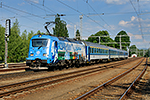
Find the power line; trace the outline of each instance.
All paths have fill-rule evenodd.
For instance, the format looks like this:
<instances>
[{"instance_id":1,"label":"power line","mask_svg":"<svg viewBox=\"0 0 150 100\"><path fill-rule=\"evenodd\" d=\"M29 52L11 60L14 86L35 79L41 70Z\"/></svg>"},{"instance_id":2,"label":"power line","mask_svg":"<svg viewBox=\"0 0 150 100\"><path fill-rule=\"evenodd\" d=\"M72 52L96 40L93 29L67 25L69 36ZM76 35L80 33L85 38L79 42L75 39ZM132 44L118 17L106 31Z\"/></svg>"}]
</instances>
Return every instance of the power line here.
<instances>
[{"instance_id":1,"label":"power line","mask_svg":"<svg viewBox=\"0 0 150 100\"><path fill-rule=\"evenodd\" d=\"M33 19L31 19L25 16L19 16L21 17L29 20L35 22L39 24L44 24L42 23L41 23ZM37 29L39 28L32 27L28 25L29 26L21 24L20 25L20 26L25 27L32 29ZM3 7L3 9L8 11L12 13L15 13L18 17L19 14L15 12ZM10 18L16 18L16 16L12 17ZM2 21L2 20L1 19L1 21Z\"/></svg>"},{"instance_id":2,"label":"power line","mask_svg":"<svg viewBox=\"0 0 150 100\"><path fill-rule=\"evenodd\" d=\"M53 12L53 13L58 13L50 9L51 9L44 5L45 6L36 3L36 5L35 4L33 4L34 2L31 1L29 2L29 1L25 0L27 3L31 4L33 6L37 7L38 8L42 10L49 12L49 13L52 13ZM64 18L65 20L68 20L69 22L74 23L69 20ZM42 8L38 6L37 5L43 6L44 8ZM53 16L56 16L56 14L52 14ZM73 28L69 28L73 30L75 30ZM46 17L43 17L45 19ZM43 9L46 8L46 9ZM48 10L45 10L48 9ZM32 3L31 2L32 2Z\"/></svg>"},{"instance_id":3,"label":"power line","mask_svg":"<svg viewBox=\"0 0 150 100\"><path fill-rule=\"evenodd\" d=\"M85 2L89 5L87 6L91 6L89 7L95 12L97 16L99 16L99 17L103 22L107 24L107 27L108 25L111 29L112 27L101 17L100 14L98 14L94 8L88 3L88 0ZM104 15L104 13L100 13L102 14L101 15Z\"/></svg>"},{"instance_id":4,"label":"power line","mask_svg":"<svg viewBox=\"0 0 150 100\"><path fill-rule=\"evenodd\" d=\"M13 7L8 6L3 4L3 6L17 11L28 14L32 16L33 16L44 19L45 18L43 18L40 16L27 12Z\"/></svg>"},{"instance_id":5,"label":"power line","mask_svg":"<svg viewBox=\"0 0 150 100\"><path fill-rule=\"evenodd\" d=\"M110 28L110 25L99 15L96 11L88 2L88 1L85 2L89 5L87 6L91 6L90 7L96 14L97 15L98 15L101 20L104 21Z\"/></svg>"},{"instance_id":6,"label":"power line","mask_svg":"<svg viewBox=\"0 0 150 100\"><path fill-rule=\"evenodd\" d=\"M140 27L140 29L142 36L144 42L143 32L142 31L142 27L139 15L138 13L131 0L130 1L130 2L132 6L135 11L136 15L137 13L138 20Z\"/></svg>"},{"instance_id":7,"label":"power line","mask_svg":"<svg viewBox=\"0 0 150 100\"><path fill-rule=\"evenodd\" d=\"M56 0L59 2L71 9L81 14L82 15L86 16L88 18L97 24L105 29L106 29L103 25L99 24L99 23L88 16L84 14L78 10L77 10L70 6L66 4L59 0Z\"/></svg>"},{"instance_id":8,"label":"power line","mask_svg":"<svg viewBox=\"0 0 150 100\"><path fill-rule=\"evenodd\" d=\"M41 23L37 21L36 21L33 19L31 19L26 16L19 16L22 17L35 22L40 24L44 24L42 23ZM15 13L16 15L20 15L19 14L10 10L6 8L2 8L12 13Z\"/></svg>"},{"instance_id":9,"label":"power line","mask_svg":"<svg viewBox=\"0 0 150 100\"><path fill-rule=\"evenodd\" d=\"M48 12L53 13L51 12L56 13L58 13L54 11L48 7L44 5L44 6L40 4L35 3L37 4L35 5L36 4L32 4L35 2L25 0L25 1L33 6L34 6L40 9L46 11L44 10L46 9L43 9L46 8L47 9L49 10L46 10ZM73 24L75 24L75 23L71 21L66 18L62 18ZM43 8L40 8L42 7L36 6L38 5L45 7ZM86 31L91 33L93 33L87 30L84 31ZM73 30L75 29L73 28L69 28ZM53 14L51 15L55 15L57 14ZM43 18L45 18L44 16ZM77 26L79 26L78 24ZM32 3L31 4L31 2L32 2Z\"/></svg>"}]
</instances>

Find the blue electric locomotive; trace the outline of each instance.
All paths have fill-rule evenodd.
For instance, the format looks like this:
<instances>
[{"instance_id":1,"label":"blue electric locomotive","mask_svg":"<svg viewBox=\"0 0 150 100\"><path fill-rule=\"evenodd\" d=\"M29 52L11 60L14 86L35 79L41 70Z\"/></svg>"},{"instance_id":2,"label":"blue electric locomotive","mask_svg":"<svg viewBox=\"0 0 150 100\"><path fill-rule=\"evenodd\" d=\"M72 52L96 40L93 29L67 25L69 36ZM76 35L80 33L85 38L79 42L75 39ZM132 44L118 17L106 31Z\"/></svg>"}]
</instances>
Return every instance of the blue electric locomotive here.
<instances>
[{"instance_id":1,"label":"blue electric locomotive","mask_svg":"<svg viewBox=\"0 0 150 100\"><path fill-rule=\"evenodd\" d=\"M45 67L50 68L54 66L62 66L66 65L68 67L72 65L73 64L80 64L85 61L85 47L81 41L76 41L72 39L60 37L58 37L47 35L42 35L38 34L40 35L33 36L30 41L29 50L28 58L26 58L26 64L31 67L30 68L34 69L38 69L45 68Z\"/></svg>"}]
</instances>

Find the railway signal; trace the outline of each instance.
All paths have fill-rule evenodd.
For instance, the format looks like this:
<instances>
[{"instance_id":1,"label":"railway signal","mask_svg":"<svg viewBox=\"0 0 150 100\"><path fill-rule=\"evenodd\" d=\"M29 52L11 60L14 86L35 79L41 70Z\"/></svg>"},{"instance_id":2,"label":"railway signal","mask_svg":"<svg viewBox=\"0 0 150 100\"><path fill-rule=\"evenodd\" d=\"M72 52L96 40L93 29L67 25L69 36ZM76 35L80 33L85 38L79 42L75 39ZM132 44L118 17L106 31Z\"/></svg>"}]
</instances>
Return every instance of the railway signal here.
<instances>
[{"instance_id":1,"label":"railway signal","mask_svg":"<svg viewBox=\"0 0 150 100\"><path fill-rule=\"evenodd\" d=\"M5 68L8 68L7 60L8 54L8 45L7 41L9 41L10 31L11 27L11 23L10 19L8 19L6 20L5 33Z\"/></svg>"},{"instance_id":2,"label":"railway signal","mask_svg":"<svg viewBox=\"0 0 150 100\"><path fill-rule=\"evenodd\" d=\"M11 24L10 19L7 19L6 22L6 26L5 33L5 37L9 37L10 35L10 26L11 28L10 24L11 26L10 22Z\"/></svg>"}]
</instances>

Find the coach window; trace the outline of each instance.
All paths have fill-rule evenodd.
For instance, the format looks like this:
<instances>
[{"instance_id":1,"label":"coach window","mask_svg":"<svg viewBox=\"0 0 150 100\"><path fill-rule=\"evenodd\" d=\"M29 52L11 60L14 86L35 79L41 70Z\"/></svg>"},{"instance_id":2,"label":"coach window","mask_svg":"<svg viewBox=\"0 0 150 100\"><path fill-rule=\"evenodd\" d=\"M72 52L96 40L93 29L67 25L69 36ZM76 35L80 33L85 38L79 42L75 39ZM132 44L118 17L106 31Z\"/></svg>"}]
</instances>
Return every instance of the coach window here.
<instances>
[{"instance_id":1,"label":"coach window","mask_svg":"<svg viewBox=\"0 0 150 100\"><path fill-rule=\"evenodd\" d=\"M94 48L94 53L96 53L96 48Z\"/></svg>"},{"instance_id":2,"label":"coach window","mask_svg":"<svg viewBox=\"0 0 150 100\"><path fill-rule=\"evenodd\" d=\"M105 53L106 53L105 49L104 52Z\"/></svg>"},{"instance_id":3,"label":"coach window","mask_svg":"<svg viewBox=\"0 0 150 100\"><path fill-rule=\"evenodd\" d=\"M93 48L91 48L91 53L93 53Z\"/></svg>"},{"instance_id":4,"label":"coach window","mask_svg":"<svg viewBox=\"0 0 150 100\"><path fill-rule=\"evenodd\" d=\"M108 54L108 50L106 50L107 55Z\"/></svg>"},{"instance_id":5,"label":"coach window","mask_svg":"<svg viewBox=\"0 0 150 100\"><path fill-rule=\"evenodd\" d=\"M94 50L96 49L93 48L93 54L95 51Z\"/></svg>"},{"instance_id":6,"label":"coach window","mask_svg":"<svg viewBox=\"0 0 150 100\"><path fill-rule=\"evenodd\" d=\"M104 53L104 50L102 48L102 53Z\"/></svg>"},{"instance_id":7,"label":"coach window","mask_svg":"<svg viewBox=\"0 0 150 100\"><path fill-rule=\"evenodd\" d=\"M94 48L91 49L93 49L92 53L94 53Z\"/></svg>"},{"instance_id":8,"label":"coach window","mask_svg":"<svg viewBox=\"0 0 150 100\"><path fill-rule=\"evenodd\" d=\"M103 50L101 48L101 53L103 53Z\"/></svg>"}]
</instances>

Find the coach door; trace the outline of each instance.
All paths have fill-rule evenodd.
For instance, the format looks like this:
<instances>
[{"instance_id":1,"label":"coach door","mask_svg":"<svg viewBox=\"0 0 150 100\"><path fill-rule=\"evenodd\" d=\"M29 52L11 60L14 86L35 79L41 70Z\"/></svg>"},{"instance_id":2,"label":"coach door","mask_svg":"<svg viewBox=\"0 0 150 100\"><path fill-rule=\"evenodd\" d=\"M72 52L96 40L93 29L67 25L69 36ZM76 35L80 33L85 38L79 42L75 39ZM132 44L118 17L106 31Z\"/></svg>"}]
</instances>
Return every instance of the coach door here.
<instances>
[{"instance_id":1,"label":"coach door","mask_svg":"<svg viewBox=\"0 0 150 100\"><path fill-rule=\"evenodd\" d=\"M88 61L90 61L90 47L88 47Z\"/></svg>"},{"instance_id":2,"label":"coach door","mask_svg":"<svg viewBox=\"0 0 150 100\"><path fill-rule=\"evenodd\" d=\"M54 61L55 62L57 60L58 56L58 52L57 41L53 41L52 44L51 55L52 53L52 58Z\"/></svg>"}]
</instances>

